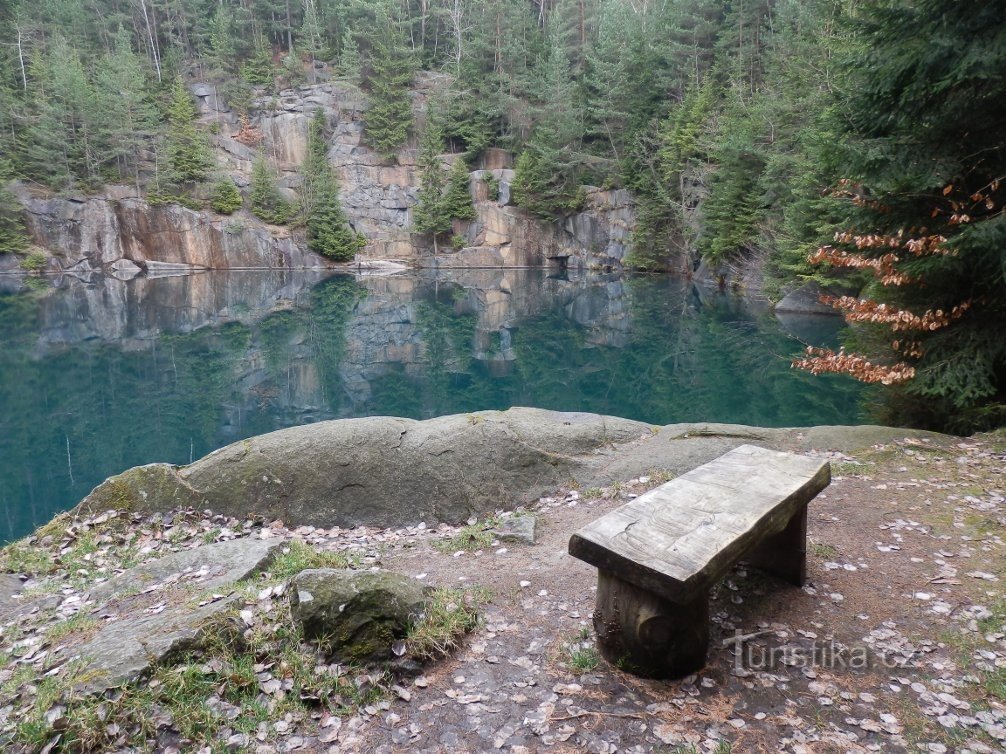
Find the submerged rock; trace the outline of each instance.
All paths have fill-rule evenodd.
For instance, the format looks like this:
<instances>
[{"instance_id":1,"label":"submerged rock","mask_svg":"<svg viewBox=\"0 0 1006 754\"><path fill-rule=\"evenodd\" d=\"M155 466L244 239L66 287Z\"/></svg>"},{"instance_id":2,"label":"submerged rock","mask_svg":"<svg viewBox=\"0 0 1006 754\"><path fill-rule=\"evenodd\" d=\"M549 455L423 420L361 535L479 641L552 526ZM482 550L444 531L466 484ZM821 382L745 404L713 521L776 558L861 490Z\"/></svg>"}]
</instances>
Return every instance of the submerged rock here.
<instances>
[{"instance_id":1,"label":"submerged rock","mask_svg":"<svg viewBox=\"0 0 1006 754\"><path fill-rule=\"evenodd\" d=\"M291 615L302 628L305 638L319 641L332 658L340 662L365 663L391 659L395 654L395 642L404 639L411 625L421 617L427 601L425 588L416 580L387 571L361 571L326 569L304 570L292 579L290 587Z\"/></svg>"}]
</instances>

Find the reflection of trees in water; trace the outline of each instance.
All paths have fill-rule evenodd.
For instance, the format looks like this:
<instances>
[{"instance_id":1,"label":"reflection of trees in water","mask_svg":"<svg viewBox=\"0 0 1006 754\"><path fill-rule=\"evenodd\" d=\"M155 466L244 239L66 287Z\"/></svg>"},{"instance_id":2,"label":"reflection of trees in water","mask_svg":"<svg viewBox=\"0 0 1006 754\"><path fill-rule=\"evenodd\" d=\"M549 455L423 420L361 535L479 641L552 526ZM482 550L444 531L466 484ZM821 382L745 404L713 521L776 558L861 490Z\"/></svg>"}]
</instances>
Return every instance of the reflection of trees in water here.
<instances>
[{"instance_id":1,"label":"reflection of trees in water","mask_svg":"<svg viewBox=\"0 0 1006 754\"><path fill-rule=\"evenodd\" d=\"M146 281L135 289L116 280L113 296L94 287L0 295L0 538L23 532L80 499L101 479L133 465L155 461L183 463L237 439L301 422L340 416L381 414L417 417L521 405L615 414L657 423L706 420L781 426L850 421L858 418L856 385L838 378L827 380L789 369L789 359L801 346L780 333L773 319L752 315L726 296L700 301L689 285L667 278L548 278L543 271L474 271L469 275L453 271L454 282L421 277L372 280L338 276L308 286L294 279L221 278L218 291L211 276L179 281Z\"/></svg>"}]
</instances>

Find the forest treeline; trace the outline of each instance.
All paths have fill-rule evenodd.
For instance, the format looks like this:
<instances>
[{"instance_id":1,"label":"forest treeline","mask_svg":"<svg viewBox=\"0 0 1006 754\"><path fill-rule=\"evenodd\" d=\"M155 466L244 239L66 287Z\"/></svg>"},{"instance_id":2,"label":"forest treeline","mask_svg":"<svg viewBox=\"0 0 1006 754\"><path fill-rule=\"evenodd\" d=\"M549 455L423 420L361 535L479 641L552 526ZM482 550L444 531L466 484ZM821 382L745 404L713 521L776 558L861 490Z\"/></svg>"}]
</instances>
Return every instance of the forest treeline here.
<instances>
[{"instance_id":1,"label":"forest treeline","mask_svg":"<svg viewBox=\"0 0 1006 754\"><path fill-rule=\"evenodd\" d=\"M194 184L216 180L217 207L240 206L241 198L214 169L182 82L212 81L235 112L247 112L254 97L315 80L321 69L361 88L370 101L364 139L390 160L408 138L423 146L424 178L416 230L436 235L472 210L450 206L446 178L430 168L439 149L463 154L470 164L487 147L504 147L517 155L512 198L530 213L549 220L580 208L583 184L631 190L638 214L629 261L639 268L688 270L700 258L714 267L758 259L772 286L812 277L859 293L832 301L858 326L847 350L811 352L800 365L815 372L837 371L887 385L887 420L963 430L1006 423L1006 227L1002 210L1006 164L1006 7L1001 0L976 0L964 8L951 0L132 0L15 0L0 6L0 177L16 176L56 190L92 190L107 182L133 182L155 197L187 198ZM313 127L315 177L327 219L314 231L344 257L361 242L346 227L322 150L324 123ZM446 89L434 99L424 134L412 122L409 88L421 69L445 73ZM257 165L258 206L275 222L298 215L271 190L268 164ZM12 247L18 234L7 212L0 242ZM311 207L299 214L311 233Z\"/></svg>"},{"instance_id":2,"label":"forest treeline","mask_svg":"<svg viewBox=\"0 0 1006 754\"><path fill-rule=\"evenodd\" d=\"M177 77L218 81L218 90L238 113L247 110L255 94L314 80L316 60L330 63L338 76L360 83L371 99L366 136L371 146L390 157L405 141L412 125L408 91L417 70L436 70L451 74L450 87L434 104L439 141L472 157L491 145L518 153L514 199L534 214L547 219L575 210L582 201L581 184L629 188L641 203L632 262L642 267L664 267L699 252L716 263L739 252L770 249L782 268L808 269L802 260L816 239L803 205L803 188L826 186L829 178L814 149L829 142L828 95L837 75L833 58L852 36L838 21L846 2L667 0L235 0L47 0L13 4L5 23L1 98L2 150L14 160L7 171L57 189L94 189L106 182L140 182L161 193L192 179L206 178L211 166L193 139L178 135L188 115L171 94ZM178 148L188 151L188 162L179 167ZM690 217L701 201L702 220Z\"/></svg>"}]
</instances>

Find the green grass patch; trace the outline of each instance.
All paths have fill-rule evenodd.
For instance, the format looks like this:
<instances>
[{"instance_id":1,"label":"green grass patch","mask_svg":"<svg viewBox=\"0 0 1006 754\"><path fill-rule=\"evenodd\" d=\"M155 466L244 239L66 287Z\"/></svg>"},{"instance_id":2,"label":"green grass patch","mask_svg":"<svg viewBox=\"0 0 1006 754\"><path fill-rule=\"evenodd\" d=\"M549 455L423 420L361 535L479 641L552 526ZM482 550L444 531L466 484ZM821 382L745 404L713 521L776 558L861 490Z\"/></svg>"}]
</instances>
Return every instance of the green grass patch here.
<instances>
[{"instance_id":1,"label":"green grass patch","mask_svg":"<svg viewBox=\"0 0 1006 754\"><path fill-rule=\"evenodd\" d=\"M827 544L812 542L811 545L811 551L814 556L826 560L834 559L838 554L838 550L834 546Z\"/></svg>"},{"instance_id":2,"label":"green grass patch","mask_svg":"<svg viewBox=\"0 0 1006 754\"><path fill-rule=\"evenodd\" d=\"M478 610L484 604L492 599L491 591L481 587L470 587L466 589L454 588L441 588L434 590L423 617L411 628L405 641L407 654L419 660L429 660L445 656L458 647L464 635L476 628L479 620Z\"/></svg>"},{"instance_id":3,"label":"green grass patch","mask_svg":"<svg viewBox=\"0 0 1006 754\"><path fill-rule=\"evenodd\" d=\"M100 621L96 618L85 613L78 613L49 627L45 633L46 639L51 642L56 642L72 634L91 635L100 625Z\"/></svg>"},{"instance_id":4,"label":"green grass patch","mask_svg":"<svg viewBox=\"0 0 1006 754\"><path fill-rule=\"evenodd\" d=\"M471 551L483 549L491 545L495 538L492 532L493 529L500 525L499 517L491 516L482 521L477 521L462 528L456 535L433 541L433 546L442 553L451 553L459 551Z\"/></svg>"},{"instance_id":5,"label":"green grass patch","mask_svg":"<svg viewBox=\"0 0 1006 754\"><path fill-rule=\"evenodd\" d=\"M55 566L52 556L45 550L29 543L29 539L23 539L5 546L0 552L0 571L12 573L23 573L35 576L49 574Z\"/></svg>"},{"instance_id":6,"label":"green grass patch","mask_svg":"<svg viewBox=\"0 0 1006 754\"><path fill-rule=\"evenodd\" d=\"M579 672L589 672L594 670L600 665L600 656L596 649L592 647L580 647L575 649L571 649L569 653L568 663L571 668Z\"/></svg>"},{"instance_id":7,"label":"green grass patch","mask_svg":"<svg viewBox=\"0 0 1006 754\"><path fill-rule=\"evenodd\" d=\"M344 569L350 568L352 564L346 554L328 551L321 551L314 548L302 541L294 540L284 547L281 552L274 557L266 572L272 579L281 580L289 579L304 570L321 568Z\"/></svg>"}]
</instances>

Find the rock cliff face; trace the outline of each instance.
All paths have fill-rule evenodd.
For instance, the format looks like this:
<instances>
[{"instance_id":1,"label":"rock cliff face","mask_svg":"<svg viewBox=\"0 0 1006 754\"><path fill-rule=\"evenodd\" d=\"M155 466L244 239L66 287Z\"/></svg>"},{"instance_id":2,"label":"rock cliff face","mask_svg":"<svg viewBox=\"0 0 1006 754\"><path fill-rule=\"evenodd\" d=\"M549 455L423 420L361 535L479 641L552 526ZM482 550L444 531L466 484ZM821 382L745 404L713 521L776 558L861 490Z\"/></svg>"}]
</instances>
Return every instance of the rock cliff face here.
<instances>
[{"instance_id":1,"label":"rock cliff face","mask_svg":"<svg viewBox=\"0 0 1006 754\"><path fill-rule=\"evenodd\" d=\"M266 226L251 217L221 218L175 205L153 205L136 198L97 197L80 200L57 198L36 198L22 191L21 198L26 210L27 225L34 243L53 252L61 269L85 272L103 269L119 277L132 277L144 268L149 274L203 269L316 268L329 266L325 259L308 251L290 236L278 237Z\"/></svg>"},{"instance_id":2,"label":"rock cliff face","mask_svg":"<svg viewBox=\"0 0 1006 754\"><path fill-rule=\"evenodd\" d=\"M541 223L513 205L510 191L512 155L497 149L487 150L470 180L478 218L454 229L469 245L434 257L429 240L412 233L412 209L417 202L420 179L414 138L388 161L364 144L367 98L357 87L342 82L328 82L289 90L254 101L250 125L259 133L261 150L277 165L280 187L293 199L300 184L299 170L306 154L308 126L318 108L325 111L329 126L329 157L340 182L342 203L352 226L368 240L360 260L394 259L425 267L525 267L552 264L577 268L621 266L635 217L629 192L588 188L585 211L553 223ZM228 269L247 268L308 268L326 266L325 260L306 251L302 234L266 226L246 212L227 218L174 205L154 206L134 197L133 189L110 187L104 196L75 199L39 197L20 191L33 241L56 255L59 269L111 269L123 276L165 267ZM209 84L192 86L204 126L213 131L218 164L242 189L248 186L256 149L235 138L241 128L237 118ZM427 100L446 81L441 74L419 74L413 90L414 118L420 129L425 122ZM487 179L491 174L499 185L498 195L490 197Z\"/></svg>"}]
</instances>

